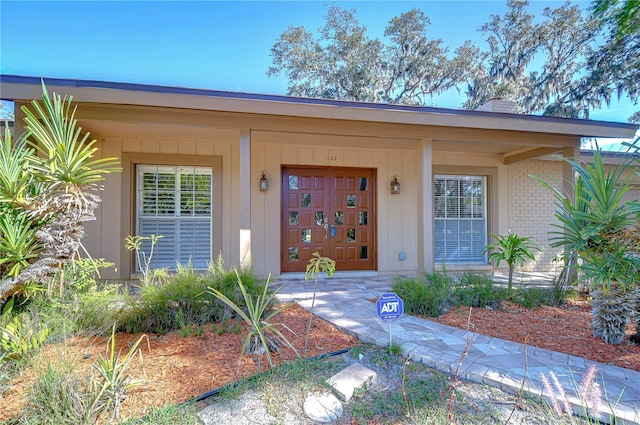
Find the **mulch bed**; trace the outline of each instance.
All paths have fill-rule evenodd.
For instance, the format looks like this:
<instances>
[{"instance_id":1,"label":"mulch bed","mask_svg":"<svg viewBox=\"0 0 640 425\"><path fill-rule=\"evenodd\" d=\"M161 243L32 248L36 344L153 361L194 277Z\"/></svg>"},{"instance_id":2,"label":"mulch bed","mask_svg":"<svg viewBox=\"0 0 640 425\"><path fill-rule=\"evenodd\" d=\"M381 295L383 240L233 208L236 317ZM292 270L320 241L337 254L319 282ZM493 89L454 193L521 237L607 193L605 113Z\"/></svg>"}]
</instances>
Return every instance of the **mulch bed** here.
<instances>
[{"instance_id":1,"label":"mulch bed","mask_svg":"<svg viewBox=\"0 0 640 425\"><path fill-rule=\"evenodd\" d=\"M142 354L132 359L128 371L134 379L142 379L144 384L133 389L122 405L121 415L124 419L144 416L156 407L164 405L174 405L191 399L240 379L256 374L259 370L254 355L242 355L239 377L235 377L242 343L241 339L246 333L246 327L239 333L215 334L210 325L204 325L200 336L181 336L180 331L164 335L148 334L140 346ZM0 422L20 415L26 403L25 394L37 378L39 372L45 370L47 363L75 364L75 373L79 376L86 376L91 373L91 366L101 354L106 355L106 338L72 337L61 343L47 345L34 362L40 367L28 369L10 383L10 387L0 398ZM358 344L357 339L340 331L324 320L314 316L308 351L299 353L304 357L310 357L351 347ZM304 343L309 313L297 305L293 305L276 316L274 322L285 324L294 334L281 330L297 349L302 350ZM133 342L139 338L140 334L123 334L116 334L117 348L125 354ZM278 353L273 355L274 363L281 364L295 359L295 354L289 349L283 349ZM262 355L260 361L263 370L268 368L266 357Z\"/></svg>"},{"instance_id":2,"label":"mulch bed","mask_svg":"<svg viewBox=\"0 0 640 425\"><path fill-rule=\"evenodd\" d=\"M515 304L503 303L499 309L493 310L481 308L455 307L448 312L434 320L440 323L471 331L528 345L539 347L633 370L640 371L640 345L630 342L629 338L635 331L635 325L628 324L625 340L619 345L606 344L603 340L592 335L590 309L590 303L585 299L577 299L559 307L546 306L530 310Z\"/></svg>"}]
</instances>

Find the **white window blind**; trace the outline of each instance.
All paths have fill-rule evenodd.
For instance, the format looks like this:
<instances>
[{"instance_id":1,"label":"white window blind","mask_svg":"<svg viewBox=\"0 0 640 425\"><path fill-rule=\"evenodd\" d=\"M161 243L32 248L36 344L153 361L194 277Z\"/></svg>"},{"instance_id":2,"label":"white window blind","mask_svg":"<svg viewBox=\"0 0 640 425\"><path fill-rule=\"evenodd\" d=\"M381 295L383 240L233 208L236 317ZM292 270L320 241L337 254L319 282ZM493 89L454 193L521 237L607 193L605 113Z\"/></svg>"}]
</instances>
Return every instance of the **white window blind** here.
<instances>
[{"instance_id":1,"label":"white window blind","mask_svg":"<svg viewBox=\"0 0 640 425\"><path fill-rule=\"evenodd\" d=\"M441 175L436 175L434 179L434 209L435 263L486 263L486 256L482 252L487 242L487 205L486 176Z\"/></svg>"},{"instance_id":2,"label":"white window blind","mask_svg":"<svg viewBox=\"0 0 640 425\"><path fill-rule=\"evenodd\" d=\"M175 269L177 262L185 264L190 260L196 269L205 269L211 257L212 197L212 169L207 167L137 165L137 234L141 236L162 235L154 249L151 267ZM149 256L151 245L149 241L144 241L142 248L146 255ZM138 271L141 265L137 265Z\"/></svg>"}]
</instances>

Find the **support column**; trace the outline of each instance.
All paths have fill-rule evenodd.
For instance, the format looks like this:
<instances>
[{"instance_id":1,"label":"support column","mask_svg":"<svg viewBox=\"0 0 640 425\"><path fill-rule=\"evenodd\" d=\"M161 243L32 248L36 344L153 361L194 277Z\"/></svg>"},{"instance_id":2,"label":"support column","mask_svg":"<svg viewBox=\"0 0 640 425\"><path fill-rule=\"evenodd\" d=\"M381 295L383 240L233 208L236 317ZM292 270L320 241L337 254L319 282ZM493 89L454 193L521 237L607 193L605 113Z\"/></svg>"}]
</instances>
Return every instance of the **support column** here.
<instances>
[{"instance_id":1,"label":"support column","mask_svg":"<svg viewBox=\"0 0 640 425\"><path fill-rule=\"evenodd\" d=\"M417 152L417 168L419 181L418 188L418 265L419 271L433 272L434 267L434 254L433 249L434 245L433 214L433 170L432 139L422 139L418 141Z\"/></svg>"},{"instance_id":2,"label":"support column","mask_svg":"<svg viewBox=\"0 0 640 425\"><path fill-rule=\"evenodd\" d=\"M240 132L239 155L239 224L240 232L239 236L240 260L241 267L251 267L251 134L249 129L242 129Z\"/></svg>"},{"instance_id":3,"label":"support column","mask_svg":"<svg viewBox=\"0 0 640 425\"><path fill-rule=\"evenodd\" d=\"M576 173L571 164L566 161L563 161L562 170L562 188L564 195L571 199L575 199L575 193ZM576 146L567 147L562 150L562 156L566 159L571 159L579 162L581 154L580 153L579 140ZM571 283L576 280L576 268L569 269L569 279ZM564 252L565 266L569 258L569 251L565 248Z\"/></svg>"},{"instance_id":4,"label":"support column","mask_svg":"<svg viewBox=\"0 0 640 425\"><path fill-rule=\"evenodd\" d=\"M563 193L567 196L573 199L575 195L574 189L575 183L575 172L572 166L567 162L563 160L563 166L562 170L563 176ZM577 146L567 147L562 150L562 154L563 158L567 159L571 159L575 161L580 161L580 149L579 145Z\"/></svg>"},{"instance_id":5,"label":"support column","mask_svg":"<svg viewBox=\"0 0 640 425\"><path fill-rule=\"evenodd\" d=\"M24 133L24 129L25 123L24 121L25 115L21 108L23 106L29 104L24 102L14 102L14 131L13 135L14 141L20 136Z\"/></svg>"}]
</instances>

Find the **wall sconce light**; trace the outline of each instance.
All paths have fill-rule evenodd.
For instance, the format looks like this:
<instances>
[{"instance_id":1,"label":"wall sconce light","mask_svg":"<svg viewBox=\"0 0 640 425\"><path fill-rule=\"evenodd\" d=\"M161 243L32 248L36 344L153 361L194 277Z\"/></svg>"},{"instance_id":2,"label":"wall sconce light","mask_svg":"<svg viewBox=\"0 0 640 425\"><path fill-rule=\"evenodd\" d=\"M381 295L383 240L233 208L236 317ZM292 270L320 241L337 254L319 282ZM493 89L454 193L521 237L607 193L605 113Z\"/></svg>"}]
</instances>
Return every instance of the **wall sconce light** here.
<instances>
[{"instance_id":1,"label":"wall sconce light","mask_svg":"<svg viewBox=\"0 0 640 425\"><path fill-rule=\"evenodd\" d=\"M265 176L264 172L263 171L260 179L259 182L259 189L261 192L265 192L268 191L268 181Z\"/></svg>"},{"instance_id":2,"label":"wall sconce light","mask_svg":"<svg viewBox=\"0 0 640 425\"><path fill-rule=\"evenodd\" d=\"M394 174L393 179L390 183L390 190L391 194L399 194L401 186L397 179L397 176L395 175Z\"/></svg>"}]
</instances>

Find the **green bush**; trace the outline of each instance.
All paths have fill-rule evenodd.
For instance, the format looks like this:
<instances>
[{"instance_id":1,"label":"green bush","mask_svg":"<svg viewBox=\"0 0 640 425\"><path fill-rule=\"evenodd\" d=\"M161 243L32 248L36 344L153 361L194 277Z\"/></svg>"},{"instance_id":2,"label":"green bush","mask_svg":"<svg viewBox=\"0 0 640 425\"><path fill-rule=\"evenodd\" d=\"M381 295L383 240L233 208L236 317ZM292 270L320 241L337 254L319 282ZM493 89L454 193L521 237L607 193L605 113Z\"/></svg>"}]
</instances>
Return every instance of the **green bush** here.
<instances>
[{"instance_id":1,"label":"green bush","mask_svg":"<svg viewBox=\"0 0 640 425\"><path fill-rule=\"evenodd\" d=\"M114 286L101 290L91 291L87 293L79 295L75 308L75 317L76 331L91 335L107 335L111 328L120 321L124 310L125 302L129 297L128 293L119 293L118 288Z\"/></svg>"},{"instance_id":2,"label":"green bush","mask_svg":"<svg viewBox=\"0 0 640 425\"><path fill-rule=\"evenodd\" d=\"M494 286L490 276L471 272L464 272L458 278L458 282L454 287L451 296L451 303L457 305L466 305L474 307L485 307L490 306L496 308L500 302L506 299L508 292L505 288Z\"/></svg>"},{"instance_id":3,"label":"green bush","mask_svg":"<svg viewBox=\"0 0 640 425\"><path fill-rule=\"evenodd\" d=\"M111 286L101 290L89 290L85 293L81 293L73 296L66 296L61 301L57 296L49 297L44 294L39 294L29 299L28 308L39 312L42 320L51 330L50 341L58 342L73 334L94 335L104 335L108 333L113 325L121 320L121 316L128 299L127 294L120 294L117 287Z\"/></svg>"},{"instance_id":4,"label":"green bush","mask_svg":"<svg viewBox=\"0 0 640 425\"><path fill-rule=\"evenodd\" d=\"M564 300L559 300L555 291L551 288L541 288L533 287L531 288L525 288L511 293L509 298L511 302L521 305L528 309L537 308L541 306L548 305L557 306Z\"/></svg>"},{"instance_id":5,"label":"green bush","mask_svg":"<svg viewBox=\"0 0 640 425\"><path fill-rule=\"evenodd\" d=\"M0 350L1 356L3 362L12 361L18 361L35 351L39 350L46 341L50 332L49 328L41 323L38 311L34 310L30 312L21 313L15 316L4 326L0 330Z\"/></svg>"},{"instance_id":6,"label":"green bush","mask_svg":"<svg viewBox=\"0 0 640 425\"><path fill-rule=\"evenodd\" d=\"M452 285L452 279L444 272L435 272L433 273L425 273L423 279L413 278L396 278L392 283L392 289L404 302L405 312L411 314L419 314L431 317L437 317L443 313L449 306L449 292Z\"/></svg>"},{"instance_id":7,"label":"green bush","mask_svg":"<svg viewBox=\"0 0 640 425\"><path fill-rule=\"evenodd\" d=\"M97 290L97 282L96 277L99 277L100 269L113 267L114 263L108 262L103 259L79 258L66 264L61 272L62 276L55 277L54 282L60 279L64 280L64 288L74 294L82 294Z\"/></svg>"},{"instance_id":8,"label":"green bush","mask_svg":"<svg viewBox=\"0 0 640 425\"><path fill-rule=\"evenodd\" d=\"M28 402L25 410L17 423L22 425L31 424L48 424L52 425L65 424L72 425L95 424L96 416L104 410L104 405L98 402L97 394L92 390L88 379L81 379L75 376L68 366L53 366L49 364L46 370L39 378L31 388L28 394Z\"/></svg>"},{"instance_id":9,"label":"green bush","mask_svg":"<svg viewBox=\"0 0 640 425\"><path fill-rule=\"evenodd\" d=\"M246 304L237 284L237 277L233 271L225 271L220 260L210 266L207 272L199 274L190 263L185 266L178 266L176 274L159 284L142 284L136 296L129 296L119 321L119 330L130 332L149 332L166 333L191 325L200 325L210 322L221 322L233 316L233 311L206 289L212 288L218 290L243 309L246 309ZM261 294L265 283L260 283L250 271L240 271L239 276L249 293L253 295Z\"/></svg>"},{"instance_id":10,"label":"green bush","mask_svg":"<svg viewBox=\"0 0 640 425\"><path fill-rule=\"evenodd\" d=\"M392 289L398 296L404 300L405 312L409 314L418 314L436 318L448 310L450 306L469 306L482 308L487 307L498 308L501 302L507 300L521 305L527 308L534 308L544 305L559 305L562 301L553 287L545 288L519 288L509 291L506 287L493 284L490 276L471 272L462 273L458 277L458 281L454 283L453 279L444 272L437 272L433 273L426 273L422 279L414 278L396 278L392 283Z\"/></svg>"},{"instance_id":11,"label":"green bush","mask_svg":"<svg viewBox=\"0 0 640 425\"><path fill-rule=\"evenodd\" d=\"M97 334L104 335L119 318L119 313L123 305L122 297L118 293L118 287L110 286L101 289L96 279L99 269L113 265L101 259L77 259L65 265L64 269L51 278L48 286L52 288L56 287L59 289L39 292L15 305L19 311L33 310L38 311L42 319L51 330L50 341L59 341L72 334L79 333L93 335Z\"/></svg>"}]
</instances>

